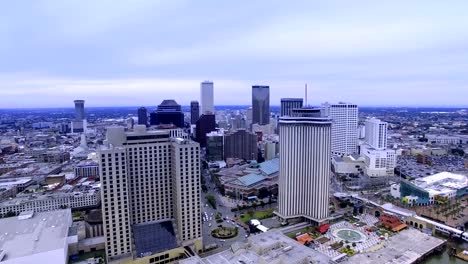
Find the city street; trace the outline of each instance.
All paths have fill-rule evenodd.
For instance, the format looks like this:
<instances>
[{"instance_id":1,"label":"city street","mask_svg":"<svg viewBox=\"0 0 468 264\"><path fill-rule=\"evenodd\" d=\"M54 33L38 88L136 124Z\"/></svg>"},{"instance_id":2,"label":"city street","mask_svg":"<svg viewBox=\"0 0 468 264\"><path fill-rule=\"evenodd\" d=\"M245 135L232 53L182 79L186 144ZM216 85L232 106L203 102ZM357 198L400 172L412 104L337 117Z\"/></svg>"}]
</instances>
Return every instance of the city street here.
<instances>
[{"instance_id":1,"label":"city street","mask_svg":"<svg viewBox=\"0 0 468 264\"><path fill-rule=\"evenodd\" d=\"M230 211L232 209L224 206L220 199L220 195L217 191L215 184L212 182L211 177L207 169L202 171L202 172L208 192L202 194L202 203L203 205L202 214L207 213L209 221L203 223L202 232L203 230L203 239L205 247L210 246L215 244L221 248L228 248L236 242L242 242L246 240L245 236L246 232L243 228L232 221L234 218L235 213ZM211 236L211 231L217 228L220 224L226 227L238 227L239 233L237 237L231 239L225 240L215 238ZM216 198L217 209L213 209L208 203L206 197L206 196L210 194ZM221 213L223 218L227 218L230 220L225 220L221 223L216 223L215 216L217 212Z\"/></svg>"}]
</instances>

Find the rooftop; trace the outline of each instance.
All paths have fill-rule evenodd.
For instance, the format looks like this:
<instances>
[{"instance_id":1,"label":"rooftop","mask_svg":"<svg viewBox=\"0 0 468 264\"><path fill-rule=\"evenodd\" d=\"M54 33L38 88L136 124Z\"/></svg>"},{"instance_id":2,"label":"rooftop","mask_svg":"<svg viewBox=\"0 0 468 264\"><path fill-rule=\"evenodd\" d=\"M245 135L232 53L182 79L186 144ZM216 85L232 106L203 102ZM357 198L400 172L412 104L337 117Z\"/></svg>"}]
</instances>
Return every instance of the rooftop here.
<instances>
[{"instance_id":1,"label":"rooftop","mask_svg":"<svg viewBox=\"0 0 468 264\"><path fill-rule=\"evenodd\" d=\"M359 254L349 258L349 263L371 264L376 263L391 263L408 264L413 263L433 249L436 248L444 243L444 241L435 237L426 234L414 229L408 229L400 232L394 236L390 237L387 242L386 246L374 252L368 252L364 254Z\"/></svg>"},{"instance_id":2,"label":"rooftop","mask_svg":"<svg viewBox=\"0 0 468 264\"><path fill-rule=\"evenodd\" d=\"M10 260L57 250L64 254L66 250L68 230L72 222L71 213L70 209L36 213L30 218L21 220L17 217L13 217L0 219L0 249L6 253L4 261ZM59 263L57 262L50 262L46 259L36 259L36 263ZM16 263L24 263L21 259ZM65 263L65 255L62 263Z\"/></svg>"},{"instance_id":3,"label":"rooftop","mask_svg":"<svg viewBox=\"0 0 468 264\"><path fill-rule=\"evenodd\" d=\"M331 262L329 257L317 251L302 245L298 242L286 236L279 231L272 231L253 236L249 238L247 243L239 245L233 246L228 250L219 253L202 259L199 257L194 257L180 261L181 264L209 264L213 263L220 264L259 263L291 264L308 263L312 263L323 264Z\"/></svg>"},{"instance_id":4,"label":"rooftop","mask_svg":"<svg viewBox=\"0 0 468 264\"><path fill-rule=\"evenodd\" d=\"M248 175L241 177L238 178L239 181L242 185L247 186L251 186L255 184L264 180L265 178L264 176L257 174L248 174Z\"/></svg>"},{"instance_id":5,"label":"rooftop","mask_svg":"<svg viewBox=\"0 0 468 264\"><path fill-rule=\"evenodd\" d=\"M275 158L275 159L270 160L260 163L260 169L263 173L267 175L271 175L275 173L279 172L279 158Z\"/></svg>"}]
</instances>

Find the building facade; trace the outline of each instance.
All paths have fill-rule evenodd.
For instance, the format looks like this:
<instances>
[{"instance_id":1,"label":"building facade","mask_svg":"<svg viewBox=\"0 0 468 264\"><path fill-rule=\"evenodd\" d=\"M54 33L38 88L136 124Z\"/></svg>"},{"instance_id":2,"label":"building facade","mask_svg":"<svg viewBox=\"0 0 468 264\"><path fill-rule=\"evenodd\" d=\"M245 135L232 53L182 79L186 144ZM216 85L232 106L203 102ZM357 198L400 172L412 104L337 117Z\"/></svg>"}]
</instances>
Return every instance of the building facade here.
<instances>
[{"instance_id":1,"label":"building facade","mask_svg":"<svg viewBox=\"0 0 468 264\"><path fill-rule=\"evenodd\" d=\"M74 172L76 177L96 178L99 177L99 166L96 162L92 161L82 161L74 167Z\"/></svg>"},{"instance_id":2,"label":"building facade","mask_svg":"<svg viewBox=\"0 0 468 264\"><path fill-rule=\"evenodd\" d=\"M216 130L216 124L215 115L211 114L202 114L196 123L196 127L195 132L196 136L196 140L200 145L202 147L206 147L207 139L207 134L211 132Z\"/></svg>"},{"instance_id":3,"label":"building facade","mask_svg":"<svg viewBox=\"0 0 468 264\"><path fill-rule=\"evenodd\" d=\"M227 158L237 158L247 160L256 160L258 155L257 139L257 135L249 132L245 129L241 129L234 132L230 132L225 134L224 139L224 156L227 160Z\"/></svg>"},{"instance_id":4,"label":"building facade","mask_svg":"<svg viewBox=\"0 0 468 264\"><path fill-rule=\"evenodd\" d=\"M252 124L267 125L270 121L270 91L269 86L255 85L252 88Z\"/></svg>"},{"instance_id":5,"label":"building facade","mask_svg":"<svg viewBox=\"0 0 468 264\"><path fill-rule=\"evenodd\" d=\"M387 128L388 124L376 118L373 118L366 120L365 127L365 140L367 144L374 148L378 150L383 150L387 148Z\"/></svg>"},{"instance_id":6,"label":"building facade","mask_svg":"<svg viewBox=\"0 0 468 264\"><path fill-rule=\"evenodd\" d=\"M85 101L83 100L76 100L74 101L75 109L75 118L71 123L71 129L72 133L81 133L86 131L86 122L84 106Z\"/></svg>"},{"instance_id":7,"label":"building facade","mask_svg":"<svg viewBox=\"0 0 468 264\"><path fill-rule=\"evenodd\" d=\"M332 155L337 155L342 156L357 153L358 127L358 106L354 104L340 102L337 104L332 104L326 103L322 104L322 115L332 119L332 141L331 151Z\"/></svg>"},{"instance_id":8,"label":"building facade","mask_svg":"<svg viewBox=\"0 0 468 264\"><path fill-rule=\"evenodd\" d=\"M0 203L0 214L3 215L10 212L19 213L26 211L43 212L51 211L65 208L76 209L81 209L95 207L99 206L101 199L101 194L99 189L94 189L84 192L74 192L66 193L62 192L46 194L33 194L29 195L21 194L12 199L6 200Z\"/></svg>"},{"instance_id":9,"label":"building facade","mask_svg":"<svg viewBox=\"0 0 468 264\"><path fill-rule=\"evenodd\" d=\"M210 81L205 81L201 83L200 91L201 105L201 115L208 114L215 114L214 103L214 83Z\"/></svg>"},{"instance_id":10,"label":"building facade","mask_svg":"<svg viewBox=\"0 0 468 264\"><path fill-rule=\"evenodd\" d=\"M207 136L207 143L206 150L207 160L212 161L220 161L224 160L224 133L215 131L214 132L208 133Z\"/></svg>"},{"instance_id":11,"label":"building facade","mask_svg":"<svg viewBox=\"0 0 468 264\"><path fill-rule=\"evenodd\" d=\"M301 108L293 111L293 117L281 117L279 122L280 132L280 166L279 183L278 210L277 215L284 220L299 218L305 218L316 223L322 222L329 217L329 191L330 161L332 121L326 117L321 117L320 110L311 108Z\"/></svg>"},{"instance_id":12,"label":"building facade","mask_svg":"<svg viewBox=\"0 0 468 264\"><path fill-rule=\"evenodd\" d=\"M191 120L191 124L196 124L196 122L200 116L200 112L199 103L198 101L191 101L190 106Z\"/></svg>"},{"instance_id":13,"label":"building facade","mask_svg":"<svg viewBox=\"0 0 468 264\"><path fill-rule=\"evenodd\" d=\"M282 98L281 101L281 109L280 116L291 116L292 112L292 109L296 109L304 107L303 106L303 99L301 98Z\"/></svg>"},{"instance_id":14,"label":"building facade","mask_svg":"<svg viewBox=\"0 0 468 264\"><path fill-rule=\"evenodd\" d=\"M115 262L131 259L142 259L180 246L192 246L195 252L200 249L202 241L201 235L200 150L199 144L188 140L170 137L169 131L146 131L145 126L136 126L134 132L126 132L120 127L114 127L108 128L106 143L99 151L102 191L102 206L104 229L106 240L106 253L109 262Z\"/></svg>"},{"instance_id":15,"label":"building facade","mask_svg":"<svg viewBox=\"0 0 468 264\"><path fill-rule=\"evenodd\" d=\"M158 104L157 110L153 113L151 113L150 117L150 121L151 125L173 125L180 128L184 127L184 115L182 111L181 106L174 100L164 100L159 106Z\"/></svg>"},{"instance_id":16,"label":"building facade","mask_svg":"<svg viewBox=\"0 0 468 264\"><path fill-rule=\"evenodd\" d=\"M394 176L394 172L396 165L396 154L395 150L389 149L384 149L382 150L373 148L368 145L361 145L361 154L365 159L365 174L371 177Z\"/></svg>"},{"instance_id":17,"label":"building facade","mask_svg":"<svg viewBox=\"0 0 468 264\"><path fill-rule=\"evenodd\" d=\"M75 107L75 120L78 121L83 121L85 118L85 114L84 105L85 101L83 100L76 100L74 101Z\"/></svg>"},{"instance_id":18,"label":"building facade","mask_svg":"<svg viewBox=\"0 0 468 264\"><path fill-rule=\"evenodd\" d=\"M147 126L148 124L148 116L147 109L144 107L140 107L138 110L138 123L139 125L143 125Z\"/></svg>"}]
</instances>

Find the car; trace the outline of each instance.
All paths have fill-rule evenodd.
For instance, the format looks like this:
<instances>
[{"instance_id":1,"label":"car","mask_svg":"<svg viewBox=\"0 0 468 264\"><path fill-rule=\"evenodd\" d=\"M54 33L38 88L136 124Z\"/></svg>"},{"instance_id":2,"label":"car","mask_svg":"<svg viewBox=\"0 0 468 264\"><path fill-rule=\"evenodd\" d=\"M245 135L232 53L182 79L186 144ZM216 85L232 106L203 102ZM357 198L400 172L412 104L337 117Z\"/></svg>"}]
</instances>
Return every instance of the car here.
<instances>
[{"instance_id":1,"label":"car","mask_svg":"<svg viewBox=\"0 0 468 264\"><path fill-rule=\"evenodd\" d=\"M212 225L210 222L208 226L211 227Z\"/></svg>"}]
</instances>

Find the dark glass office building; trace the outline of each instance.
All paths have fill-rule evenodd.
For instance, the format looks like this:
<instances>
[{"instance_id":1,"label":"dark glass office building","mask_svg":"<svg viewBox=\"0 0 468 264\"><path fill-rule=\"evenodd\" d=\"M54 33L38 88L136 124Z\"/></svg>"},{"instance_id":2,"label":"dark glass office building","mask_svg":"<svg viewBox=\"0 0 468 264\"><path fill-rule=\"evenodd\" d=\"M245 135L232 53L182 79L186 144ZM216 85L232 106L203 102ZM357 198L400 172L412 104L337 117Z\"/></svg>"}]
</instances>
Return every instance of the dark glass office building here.
<instances>
[{"instance_id":1,"label":"dark glass office building","mask_svg":"<svg viewBox=\"0 0 468 264\"><path fill-rule=\"evenodd\" d=\"M206 147L207 143L207 136L206 134L216 130L216 126L215 115L211 114L206 114L208 115L203 115L197 120L196 125L196 140L200 145L202 147Z\"/></svg>"},{"instance_id":2,"label":"dark glass office building","mask_svg":"<svg viewBox=\"0 0 468 264\"><path fill-rule=\"evenodd\" d=\"M252 88L252 124L266 125L270 123L270 99L269 86L254 85Z\"/></svg>"},{"instance_id":3,"label":"dark glass office building","mask_svg":"<svg viewBox=\"0 0 468 264\"><path fill-rule=\"evenodd\" d=\"M148 118L147 109L144 107L140 107L138 110L138 124L141 125L148 125Z\"/></svg>"},{"instance_id":4,"label":"dark glass office building","mask_svg":"<svg viewBox=\"0 0 468 264\"><path fill-rule=\"evenodd\" d=\"M182 128L184 127L184 115L182 111L181 107L175 100L169 99L171 100L165 100L158 106L156 111L150 114L150 125L169 125L171 124L177 127Z\"/></svg>"},{"instance_id":5,"label":"dark glass office building","mask_svg":"<svg viewBox=\"0 0 468 264\"><path fill-rule=\"evenodd\" d=\"M199 118L200 117L200 113L199 102L197 101L191 101L190 105L191 119L191 124L196 124L196 122Z\"/></svg>"}]
</instances>

